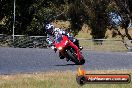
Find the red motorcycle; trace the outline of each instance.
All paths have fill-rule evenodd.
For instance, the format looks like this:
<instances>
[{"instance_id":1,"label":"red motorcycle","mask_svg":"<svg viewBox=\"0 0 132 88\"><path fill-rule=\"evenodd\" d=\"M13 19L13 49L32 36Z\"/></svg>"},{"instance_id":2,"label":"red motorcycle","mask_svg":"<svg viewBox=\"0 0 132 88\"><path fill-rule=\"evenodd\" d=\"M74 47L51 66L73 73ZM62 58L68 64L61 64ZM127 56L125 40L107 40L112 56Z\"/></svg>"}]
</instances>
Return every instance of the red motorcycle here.
<instances>
[{"instance_id":1,"label":"red motorcycle","mask_svg":"<svg viewBox=\"0 0 132 88\"><path fill-rule=\"evenodd\" d=\"M85 60L81 53L79 49L74 43L70 41L66 35L60 35L55 39L55 43L54 43L57 50L59 50L59 54L60 53L66 58L78 65L81 65L85 63Z\"/></svg>"}]
</instances>

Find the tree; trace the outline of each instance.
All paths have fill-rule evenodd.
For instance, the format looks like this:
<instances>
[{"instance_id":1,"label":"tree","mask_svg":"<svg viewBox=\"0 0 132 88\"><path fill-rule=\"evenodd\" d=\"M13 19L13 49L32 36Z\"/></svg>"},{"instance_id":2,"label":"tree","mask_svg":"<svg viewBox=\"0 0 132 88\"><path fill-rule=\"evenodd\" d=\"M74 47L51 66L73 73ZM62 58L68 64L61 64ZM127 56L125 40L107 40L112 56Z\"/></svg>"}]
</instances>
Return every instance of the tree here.
<instances>
[{"instance_id":1,"label":"tree","mask_svg":"<svg viewBox=\"0 0 132 88\"><path fill-rule=\"evenodd\" d=\"M13 0L1 0L0 3L0 24L1 22L0 27L0 32L3 33L7 34L11 34L12 30L13 18L12 14L13 16Z\"/></svg>"},{"instance_id":2,"label":"tree","mask_svg":"<svg viewBox=\"0 0 132 88\"><path fill-rule=\"evenodd\" d=\"M126 35L129 40L132 40L132 38L128 32L128 28L131 18L132 20L131 15L132 11L131 7L132 1L130 0L114 0L116 3L119 9L118 8L119 15L120 15L122 20L121 22L122 24L121 26L124 30L125 28L125 31Z\"/></svg>"},{"instance_id":3,"label":"tree","mask_svg":"<svg viewBox=\"0 0 132 88\"><path fill-rule=\"evenodd\" d=\"M110 19L109 19L111 11L112 12L116 12L121 18L122 27L125 29L127 37L130 39L131 39L127 29L129 21L130 23L130 20L128 19L132 17L131 15L132 7L131 9L132 0L29 0L31 1L23 0L16 0L16 15L15 30L15 34L38 35L44 35L44 27L45 21L49 21L52 22L55 20L69 20L71 23L71 29L74 34L76 36L81 29L84 23L89 25L91 29L92 33L90 34L92 35L94 39L103 38L105 38L105 34L108 26L110 26ZM4 22L4 24L0 24L0 31L1 33L12 34L13 13L13 0L1 0L0 3L0 23Z\"/></svg>"},{"instance_id":4,"label":"tree","mask_svg":"<svg viewBox=\"0 0 132 88\"><path fill-rule=\"evenodd\" d=\"M71 20L72 29L77 30L78 33L79 29L81 29L81 28L83 24L84 23L88 24L91 27L92 31L91 35L92 35L94 39L105 38L105 34L107 26L108 20L108 15L106 11L107 9L108 3L109 5L109 0L75 0L71 5L71 7L69 11Z\"/></svg>"},{"instance_id":5,"label":"tree","mask_svg":"<svg viewBox=\"0 0 132 88\"><path fill-rule=\"evenodd\" d=\"M64 0L33 0L27 1L29 0L16 0L16 11L15 18L16 16L15 29L15 34L33 35L44 35L44 31L43 26L45 20L52 21L56 19L55 15L56 16L59 18L61 18L63 15L63 19L65 19L65 13L61 14L61 16L58 15L61 13L65 10L64 3L65 5ZM12 34L13 17L13 7L14 1L12 0L1 0L0 3L0 32L6 34Z\"/></svg>"}]
</instances>

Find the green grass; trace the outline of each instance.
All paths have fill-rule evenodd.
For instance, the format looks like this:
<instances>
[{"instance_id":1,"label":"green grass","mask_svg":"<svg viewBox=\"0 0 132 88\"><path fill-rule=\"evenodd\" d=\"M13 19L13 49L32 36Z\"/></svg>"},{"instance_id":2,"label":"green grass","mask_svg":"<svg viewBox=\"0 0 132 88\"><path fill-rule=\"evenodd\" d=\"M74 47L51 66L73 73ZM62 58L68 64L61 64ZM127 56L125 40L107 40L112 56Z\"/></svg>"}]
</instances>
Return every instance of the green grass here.
<instances>
[{"instance_id":1,"label":"green grass","mask_svg":"<svg viewBox=\"0 0 132 88\"><path fill-rule=\"evenodd\" d=\"M84 88L132 88L132 83L126 84L86 84L83 86L79 86L76 81L76 76L77 72L67 71L57 71L53 72L46 72L35 74L23 74L7 75L0 75L0 88L81 88L79 87ZM102 74L100 73L105 74L111 73L111 74L115 73L124 74L131 74L132 76L132 70L108 70L108 71L103 70L101 71L88 71L85 73L93 74L97 73Z\"/></svg>"}]
</instances>

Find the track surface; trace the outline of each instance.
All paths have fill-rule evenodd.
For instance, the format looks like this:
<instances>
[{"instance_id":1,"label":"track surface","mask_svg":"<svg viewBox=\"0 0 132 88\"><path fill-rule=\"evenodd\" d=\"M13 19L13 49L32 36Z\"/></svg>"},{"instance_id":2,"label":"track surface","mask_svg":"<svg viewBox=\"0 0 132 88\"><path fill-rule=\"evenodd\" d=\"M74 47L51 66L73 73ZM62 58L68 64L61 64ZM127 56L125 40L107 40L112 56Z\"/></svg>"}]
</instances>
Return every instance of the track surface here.
<instances>
[{"instance_id":1,"label":"track surface","mask_svg":"<svg viewBox=\"0 0 132 88\"><path fill-rule=\"evenodd\" d=\"M65 58L64 60L59 59L58 54L53 52L55 51L46 49L41 49L17 48L0 48L0 74L5 74L22 73L39 72L57 70L77 70L77 68L78 66L71 62L66 62ZM98 52L83 50L83 54L86 60L86 62L84 66L85 69L90 70L102 70L119 69L132 69L132 53L122 52L124 53L116 52Z\"/></svg>"}]
</instances>

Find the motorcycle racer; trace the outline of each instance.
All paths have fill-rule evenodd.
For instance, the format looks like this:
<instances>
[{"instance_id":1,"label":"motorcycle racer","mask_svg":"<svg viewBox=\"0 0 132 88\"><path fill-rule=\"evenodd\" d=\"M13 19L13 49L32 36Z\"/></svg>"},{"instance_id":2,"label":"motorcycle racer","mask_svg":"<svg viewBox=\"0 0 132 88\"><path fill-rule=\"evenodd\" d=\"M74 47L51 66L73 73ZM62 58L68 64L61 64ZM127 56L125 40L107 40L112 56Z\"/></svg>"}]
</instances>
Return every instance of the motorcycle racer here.
<instances>
[{"instance_id":1,"label":"motorcycle racer","mask_svg":"<svg viewBox=\"0 0 132 88\"><path fill-rule=\"evenodd\" d=\"M49 46L53 49L55 50L54 43L54 42L57 37L57 36L61 34L62 35L66 35L69 39L71 41L81 50L83 49L81 48L83 47L79 46L79 40L78 40L72 36L67 32L59 28L55 28L53 24L49 23L45 25L45 31L47 35L47 39L45 40L47 41ZM60 59L64 59L66 57L62 56L59 52L59 55Z\"/></svg>"}]
</instances>

